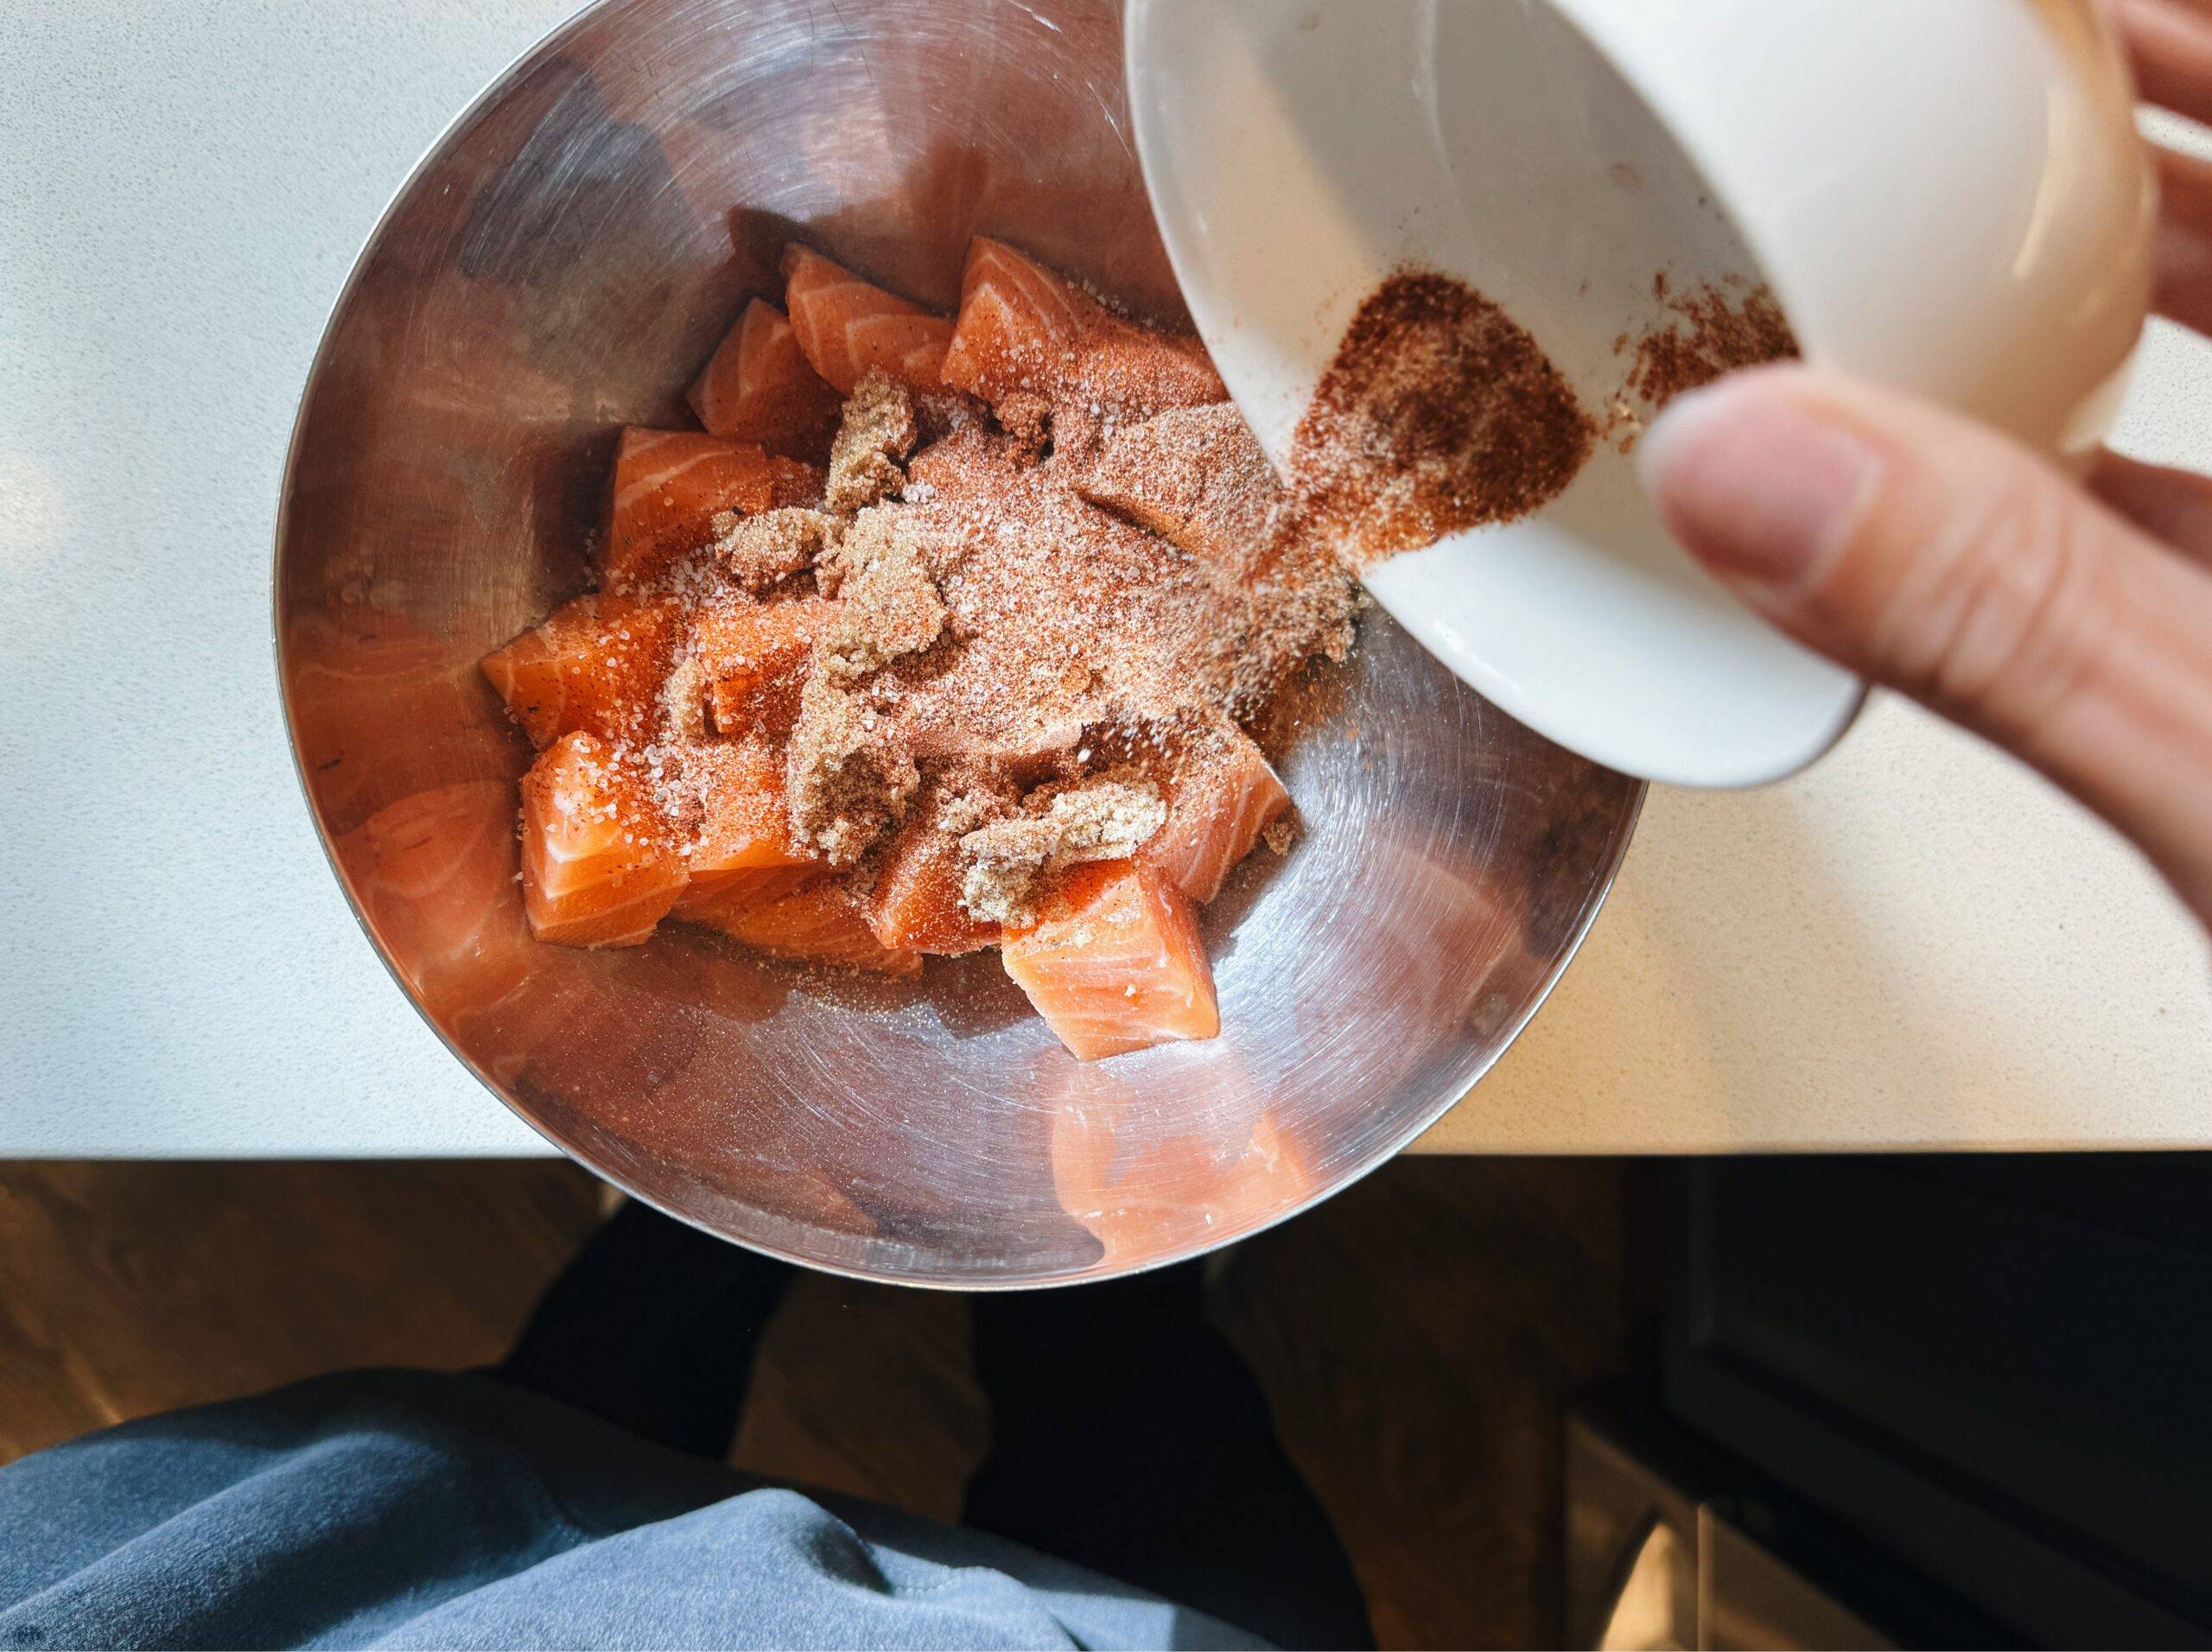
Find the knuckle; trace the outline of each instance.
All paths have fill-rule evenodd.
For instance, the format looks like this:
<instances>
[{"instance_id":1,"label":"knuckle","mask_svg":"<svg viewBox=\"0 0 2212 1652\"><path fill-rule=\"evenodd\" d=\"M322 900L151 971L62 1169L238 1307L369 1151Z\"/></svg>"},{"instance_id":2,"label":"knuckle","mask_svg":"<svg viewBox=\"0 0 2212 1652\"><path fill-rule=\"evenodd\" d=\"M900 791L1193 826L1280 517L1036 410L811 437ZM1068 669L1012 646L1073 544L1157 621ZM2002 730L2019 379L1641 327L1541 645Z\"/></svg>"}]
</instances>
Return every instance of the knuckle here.
<instances>
[{"instance_id":1,"label":"knuckle","mask_svg":"<svg viewBox=\"0 0 2212 1652\"><path fill-rule=\"evenodd\" d=\"M2093 664L2108 602L2099 588L2107 559L2098 516L2056 478L2039 474L2019 477L2014 486L1992 489L1951 516L1907 556L1878 621L1875 649L1899 688L1995 731L2033 727L2075 695Z\"/></svg>"}]
</instances>

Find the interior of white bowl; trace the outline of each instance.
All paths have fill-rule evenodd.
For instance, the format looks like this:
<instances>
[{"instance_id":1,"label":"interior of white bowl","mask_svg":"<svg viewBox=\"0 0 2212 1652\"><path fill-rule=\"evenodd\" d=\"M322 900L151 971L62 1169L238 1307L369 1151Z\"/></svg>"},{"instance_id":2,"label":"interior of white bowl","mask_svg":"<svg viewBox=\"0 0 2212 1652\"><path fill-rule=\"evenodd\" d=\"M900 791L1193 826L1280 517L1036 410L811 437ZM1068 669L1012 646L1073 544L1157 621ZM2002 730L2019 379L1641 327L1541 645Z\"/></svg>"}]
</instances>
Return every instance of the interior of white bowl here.
<instances>
[{"instance_id":1,"label":"interior of white bowl","mask_svg":"<svg viewBox=\"0 0 2212 1652\"><path fill-rule=\"evenodd\" d=\"M638 950L586 953L529 941L515 882L514 784L531 753L475 670L478 658L591 584L588 556L615 433L625 423L689 426L680 393L748 294L773 291L779 245L797 235L917 297L950 308L968 237L994 233L1165 317L1180 313L1125 130L1118 8L1104 1L605 0L535 50L458 122L409 182L363 253L311 373L285 486L275 592L280 668L303 782L341 880L396 976L462 1060L547 1138L626 1189L712 1231L799 1261L866 1276L970 1287L1058 1282L1159 1264L1237 1238L1338 1189L1396 1151L1465 1092L1532 1014L1592 918L1630 831L1640 788L1563 752L1490 708L1379 613L1368 617L1352 665L1317 678L1294 709L1306 726L1282 764L1305 829L1287 857L1256 856L1205 916L1221 991L1224 1037L1085 1065L1070 1059L988 956L932 963L918 986L828 981L671 925Z\"/></svg>"}]
</instances>

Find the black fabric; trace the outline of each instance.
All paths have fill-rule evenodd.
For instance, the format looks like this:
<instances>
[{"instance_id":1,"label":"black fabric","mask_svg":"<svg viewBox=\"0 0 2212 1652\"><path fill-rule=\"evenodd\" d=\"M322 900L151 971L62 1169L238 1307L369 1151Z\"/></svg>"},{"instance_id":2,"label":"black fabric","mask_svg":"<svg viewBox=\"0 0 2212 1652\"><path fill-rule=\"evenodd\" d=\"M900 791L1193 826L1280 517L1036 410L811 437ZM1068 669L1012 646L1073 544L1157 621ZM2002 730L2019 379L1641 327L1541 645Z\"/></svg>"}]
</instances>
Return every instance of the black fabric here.
<instances>
[{"instance_id":1,"label":"black fabric","mask_svg":"<svg viewBox=\"0 0 2212 1652\"><path fill-rule=\"evenodd\" d=\"M721 1459L733 1444L759 1336L794 1273L789 1266L725 1242L632 1200L624 1205L547 1290L497 1377L591 1413L645 1439L683 1452Z\"/></svg>"},{"instance_id":2,"label":"black fabric","mask_svg":"<svg viewBox=\"0 0 2212 1652\"><path fill-rule=\"evenodd\" d=\"M1174 1599L1287 1648L1365 1648L1375 1642L1351 1566L1319 1503L1281 1449L1255 1378L1205 1314L1202 1265L1196 1263L1071 1290L974 1298L976 1367L992 1406L994 1446L968 1490L966 1522Z\"/></svg>"}]
</instances>

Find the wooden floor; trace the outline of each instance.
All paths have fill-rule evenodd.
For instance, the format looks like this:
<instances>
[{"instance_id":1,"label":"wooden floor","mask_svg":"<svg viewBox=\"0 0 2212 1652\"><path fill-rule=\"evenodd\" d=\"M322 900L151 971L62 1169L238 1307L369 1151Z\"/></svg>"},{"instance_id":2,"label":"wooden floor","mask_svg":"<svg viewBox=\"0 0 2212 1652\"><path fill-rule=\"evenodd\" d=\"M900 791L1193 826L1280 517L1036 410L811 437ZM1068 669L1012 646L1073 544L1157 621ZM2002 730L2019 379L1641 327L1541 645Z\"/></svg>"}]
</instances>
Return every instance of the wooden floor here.
<instances>
[{"instance_id":1,"label":"wooden floor","mask_svg":"<svg viewBox=\"0 0 2212 1652\"><path fill-rule=\"evenodd\" d=\"M1346 1537L1386 1647L1520 1646L1558 1643L1560 1412L1565 1402L1640 1363L1651 1291L1637 1262L1644 1185L1638 1170L1613 1162L1402 1160L1328 1205L1236 1251L1218 1287L1217 1311L1262 1376L1284 1438ZM353 1364L472 1365L499 1355L538 1289L596 1222L597 1186L565 1165L0 1166L0 1458L111 1422ZM968 1375L964 1309L957 1299L809 1278L769 1331L736 1458L745 1467L950 1516L987 1435L988 1420Z\"/></svg>"}]
</instances>

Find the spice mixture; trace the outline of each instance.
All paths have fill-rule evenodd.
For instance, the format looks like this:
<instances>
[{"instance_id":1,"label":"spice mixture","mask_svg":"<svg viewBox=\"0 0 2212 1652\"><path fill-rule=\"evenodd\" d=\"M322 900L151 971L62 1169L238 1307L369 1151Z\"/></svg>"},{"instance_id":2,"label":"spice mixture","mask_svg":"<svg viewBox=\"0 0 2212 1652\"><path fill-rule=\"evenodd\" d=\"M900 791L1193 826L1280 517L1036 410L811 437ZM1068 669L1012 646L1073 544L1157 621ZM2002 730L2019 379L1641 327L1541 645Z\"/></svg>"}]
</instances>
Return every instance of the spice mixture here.
<instances>
[{"instance_id":1,"label":"spice mixture","mask_svg":"<svg viewBox=\"0 0 2212 1652\"><path fill-rule=\"evenodd\" d=\"M540 939L593 947L640 943L666 918L712 926L770 956L906 974L937 956L992 947L1071 1052L1088 1059L1218 1031L1214 991L1194 915L1255 846L1289 847L1288 797L1250 733L1308 661L1344 658L1352 639L1356 570L1382 556L1538 509L1572 483L1601 432L1534 339L1482 295L1433 273L1398 273L1362 304L1297 433L1287 486L1270 467L1195 340L1146 327L1013 249L980 239L970 248L957 318L939 317L798 246L786 253L785 309L753 300L690 392L705 432L625 430L617 447L600 586L485 660L484 671L542 753L523 786L524 900ZM1637 343L1619 405L1653 405L1732 366L1786 352L1789 332L1768 298L1705 293L1671 302L1675 322Z\"/></svg>"},{"instance_id":2,"label":"spice mixture","mask_svg":"<svg viewBox=\"0 0 2212 1652\"><path fill-rule=\"evenodd\" d=\"M1257 842L1287 847L1287 795L1246 728L1307 660L1346 655L1357 592L1329 542L1299 516L1194 340L1144 327L1013 250L979 241L970 253L960 316L949 324L804 251L786 261L788 315L753 303L692 395L700 411L810 406L819 398L761 378L804 372L842 403L818 470L784 429L725 417L704 436L629 431L619 454L599 596L584 598L486 662L486 672L545 752L525 789L524 897L539 937L596 946L641 941L664 916L710 925L772 955L893 971L992 944L1071 1049L1085 1058L1215 1031L1212 988L1192 915Z\"/></svg>"},{"instance_id":3,"label":"spice mixture","mask_svg":"<svg viewBox=\"0 0 2212 1652\"><path fill-rule=\"evenodd\" d=\"M1701 387L1738 368L1797 357L1798 341L1770 289L1764 287L1732 288L1716 284L1676 297L1660 289L1672 321L1631 340L1626 334L1617 343L1617 353L1627 353L1632 361L1626 389L1649 410L1662 409L1677 396Z\"/></svg>"},{"instance_id":4,"label":"spice mixture","mask_svg":"<svg viewBox=\"0 0 2212 1652\"><path fill-rule=\"evenodd\" d=\"M1483 295L1448 276L1408 270L1393 275L1360 305L1295 434L1288 468L1303 531L1329 542L1352 569L1477 526L1516 520L1544 507L1574 481L1602 435L1630 451L1648 418L1674 397L1738 368L1796 355L1796 339L1767 289L1713 286L1677 296L1662 274L1654 278L1654 296L1668 311L1668 321L1640 335L1621 334L1614 348L1630 365L1602 422L1592 415L1531 334Z\"/></svg>"},{"instance_id":5,"label":"spice mixture","mask_svg":"<svg viewBox=\"0 0 2212 1652\"><path fill-rule=\"evenodd\" d=\"M1310 520L1357 566L1484 524L1513 520L1539 509L1570 485L1592 451L1597 427L1535 339L1492 302L1459 282L1437 274L1401 271L1362 303L1295 434L1289 470Z\"/></svg>"}]
</instances>

